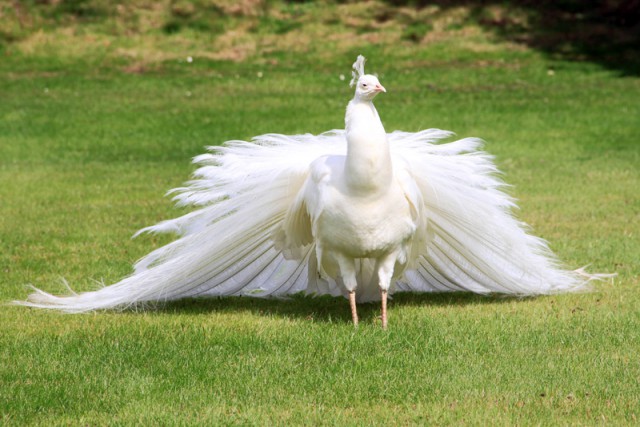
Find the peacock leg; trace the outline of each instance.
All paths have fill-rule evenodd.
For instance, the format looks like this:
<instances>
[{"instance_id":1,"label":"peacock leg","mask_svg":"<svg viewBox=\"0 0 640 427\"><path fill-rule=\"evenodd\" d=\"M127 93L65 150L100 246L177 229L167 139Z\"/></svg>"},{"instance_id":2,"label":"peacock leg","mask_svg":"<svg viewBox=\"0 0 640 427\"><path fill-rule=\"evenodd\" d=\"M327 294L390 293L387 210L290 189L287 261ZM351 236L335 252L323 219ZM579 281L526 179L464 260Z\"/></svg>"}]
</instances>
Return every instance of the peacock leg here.
<instances>
[{"instance_id":1,"label":"peacock leg","mask_svg":"<svg viewBox=\"0 0 640 427\"><path fill-rule=\"evenodd\" d=\"M358 324L358 319L356 307L356 297L355 293L357 286L357 281L355 261L354 259L347 257L339 253L334 253L333 256L338 264L344 285L349 295L349 300L353 323L356 328Z\"/></svg>"},{"instance_id":2,"label":"peacock leg","mask_svg":"<svg viewBox=\"0 0 640 427\"><path fill-rule=\"evenodd\" d=\"M387 302L388 292L392 280L394 267L397 259L397 254L393 251L382 258L379 258L376 262L376 266L378 282L381 298L381 315L382 327L385 331L387 328Z\"/></svg>"},{"instance_id":3,"label":"peacock leg","mask_svg":"<svg viewBox=\"0 0 640 427\"><path fill-rule=\"evenodd\" d=\"M353 323L356 328L358 325L358 318L356 306L356 301L355 290L349 292L349 300L351 311Z\"/></svg>"},{"instance_id":4,"label":"peacock leg","mask_svg":"<svg viewBox=\"0 0 640 427\"><path fill-rule=\"evenodd\" d=\"M385 331L387 328L387 299L388 291L383 289L381 289L381 313L382 327Z\"/></svg>"}]
</instances>

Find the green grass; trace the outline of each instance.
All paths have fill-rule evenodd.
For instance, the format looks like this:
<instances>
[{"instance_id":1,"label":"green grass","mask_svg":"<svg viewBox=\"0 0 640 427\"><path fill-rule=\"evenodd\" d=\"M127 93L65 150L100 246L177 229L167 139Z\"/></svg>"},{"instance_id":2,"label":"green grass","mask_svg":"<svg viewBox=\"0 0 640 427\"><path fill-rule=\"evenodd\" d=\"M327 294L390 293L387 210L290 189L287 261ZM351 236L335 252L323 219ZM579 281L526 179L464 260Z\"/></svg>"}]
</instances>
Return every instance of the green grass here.
<instances>
[{"instance_id":1,"label":"green grass","mask_svg":"<svg viewBox=\"0 0 640 427\"><path fill-rule=\"evenodd\" d=\"M377 305L362 305L360 329L353 329L345 299L295 297L288 302L237 298L180 301L149 312L104 312L74 316L9 306L0 308L0 411L3 425L200 424L444 424L455 423L511 425L634 424L640 416L640 298L638 291L640 268L640 121L640 79L621 76L592 64L564 61L482 37L472 40L456 37L425 45L349 47L317 58L284 51L271 53L273 64L260 58L234 63L197 57L193 63L148 59L142 74L122 73L131 59L101 61L99 52L83 58L47 55L11 45L0 66L0 301L26 298L26 284L63 293L62 276L77 290L92 289L97 279L112 283L130 272L130 263L169 240L165 237L129 238L139 228L180 214L162 194L189 178L191 157L202 152L204 146L267 132L314 133L343 126L344 108L352 93L339 74L347 75L357 52L363 52L389 92L375 102L387 130L452 129L462 136L482 136L520 201L519 217L531 224L569 266L619 274L614 283L599 283L593 293L522 299L455 294L396 296L389 306L390 331L380 331Z\"/></svg>"}]
</instances>

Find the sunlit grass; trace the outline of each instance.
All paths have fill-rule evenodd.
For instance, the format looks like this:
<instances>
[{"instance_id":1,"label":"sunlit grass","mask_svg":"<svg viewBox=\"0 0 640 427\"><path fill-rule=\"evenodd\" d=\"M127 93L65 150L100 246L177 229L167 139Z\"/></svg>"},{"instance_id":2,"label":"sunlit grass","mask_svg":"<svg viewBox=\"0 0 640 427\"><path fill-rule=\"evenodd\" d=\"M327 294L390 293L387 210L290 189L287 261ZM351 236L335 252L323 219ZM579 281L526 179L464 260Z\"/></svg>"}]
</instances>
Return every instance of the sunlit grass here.
<instances>
[{"instance_id":1,"label":"sunlit grass","mask_svg":"<svg viewBox=\"0 0 640 427\"><path fill-rule=\"evenodd\" d=\"M620 273L615 283L599 283L593 293L526 299L475 296L470 294L398 295L390 304L390 331L380 330L377 305L361 306L362 326L354 331L345 300L328 298L269 301L239 298L182 301L144 312L104 312L74 316L7 306L0 311L0 408L3 424L336 424L558 424L635 423L640 415L639 315L640 204L639 79L621 77L592 65L549 60L533 52L502 46L489 53L445 41L420 51L362 48L389 92L375 101L387 130L437 127L484 138L523 207L517 214L533 226L571 268L591 264L591 270ZM204 146L267 132L316 133L343 126L344 107L352 93L339 74L349 75L352 56L337 52L330 61L283 54L294 62L232 64L196 58L195 62L159 61L143 74L123 74L121 63L97 66L97 53L86 62L20 53L0 64L0 269L0 300L25 299L28 284L63 293L62 276L78 290L95 288L95 280L111 283L129 273L131 263L168 239L146 237L129 239L141 227L180 214L162 194L189 178L191 157L201 153Z\"/></svg>"}]
</instances>

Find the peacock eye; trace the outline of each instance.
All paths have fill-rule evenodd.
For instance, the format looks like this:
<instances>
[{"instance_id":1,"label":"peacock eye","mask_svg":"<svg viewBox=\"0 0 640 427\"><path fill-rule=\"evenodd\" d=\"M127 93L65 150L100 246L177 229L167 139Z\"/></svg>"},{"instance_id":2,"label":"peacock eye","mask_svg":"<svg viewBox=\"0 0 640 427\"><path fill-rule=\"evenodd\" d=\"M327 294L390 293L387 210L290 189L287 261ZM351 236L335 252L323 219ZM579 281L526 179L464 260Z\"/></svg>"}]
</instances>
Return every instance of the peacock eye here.
<instances>
[{"instance_id":1,"label":"peacock eye","mask_svg":"<svg viewBox=\"0 0 640 427\"><path fill-rule=\"evenodd\" d=\"M364 87L368 87L366 86L368 85L363 83L362 86Z\"/></svg>"}]
</instances>

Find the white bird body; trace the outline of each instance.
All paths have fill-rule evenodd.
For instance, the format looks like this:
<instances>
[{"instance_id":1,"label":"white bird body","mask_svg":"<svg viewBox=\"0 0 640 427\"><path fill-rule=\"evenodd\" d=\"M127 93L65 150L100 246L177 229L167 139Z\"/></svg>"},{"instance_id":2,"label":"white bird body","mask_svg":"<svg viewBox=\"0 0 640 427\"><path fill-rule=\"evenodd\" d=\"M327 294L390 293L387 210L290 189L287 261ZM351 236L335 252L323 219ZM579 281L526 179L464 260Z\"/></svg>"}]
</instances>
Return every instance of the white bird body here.
<instances>
[{"instance_id":1,"label":"white bird body","mask_svg":"<svg viewBox=\"0 0 640 427\"><path fill-rule=\"evenodd\" d=\"M385 132L372 105L354 104L352 100L348 116L365 115L375 120L374 125L367 129L365 120L357 118L347 123L347 155L321 158L311 164L310 176L305 186L303 196L311 218L313 234L318 253L336 252L340 256L351 258L379 258L396 251L410 240L416 228L412 220L409 204L399 183L394 177L389 146Z\"/></svg>"},{"instance_id":2,"label":"white bird body","mask_svg":"<svg viewBox=\"0 0 640 427\"><path fill-rule=\"evenodd\" d=\"M284 296L298 292L349 296L354 321L357 325L355 301L382 300L382 326L386 326L386 295L398 291L425 292L463 290L481 293L495 292L519 295L532 295L581 290L590 280L605 277L559 268L559 262L544 241L528 233L528 227L512 216L513 200L500 189L505 185L498 179L491 156L479 151L481 140L468 138L444 144L434 144L452 133L432 129L414 133L386 131L371 100L384 89L376 77L364 74L364 57L354 63L356 93L346 110L345 129L317 135L262 135L251 142L235 141L209 148L212 153L195 157L194 162L202 165L186 188L175 189L177 204L200 208L186 215L149 227L138 232L176 232L181 238L154 251L135 264L135 273L117 283L92 292L59 297L36 289L22 305L73 312L125 307L146 302L210 295Z\"/></svg>"}]
</instances>

